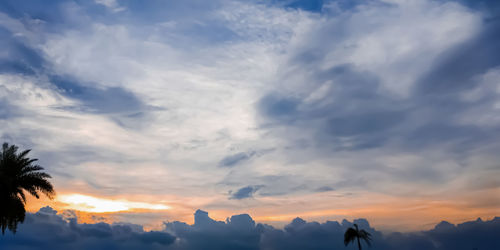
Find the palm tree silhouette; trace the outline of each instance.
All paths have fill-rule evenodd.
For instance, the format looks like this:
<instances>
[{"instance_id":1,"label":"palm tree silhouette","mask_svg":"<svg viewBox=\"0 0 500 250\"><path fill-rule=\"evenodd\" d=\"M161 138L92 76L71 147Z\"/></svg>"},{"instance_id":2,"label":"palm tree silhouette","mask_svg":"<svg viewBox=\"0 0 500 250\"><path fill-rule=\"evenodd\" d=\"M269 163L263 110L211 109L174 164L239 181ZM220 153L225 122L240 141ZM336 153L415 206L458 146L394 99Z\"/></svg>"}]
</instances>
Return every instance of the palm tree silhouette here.
<instances>
[{"instance_id":1,"label":"palm tree silhouette","mask_svg":"<svg viewBox=\"0 0 500 250\"><path fill-rule=\"evenodd\" d=\"M26 150L17 154L18 147L14 145L10 145L4 142L0 156L0 224L3 235L6 228L15 233L19 222L23 223L25 216L25 211L26 197L24 191L25 191L39 199L39 191L52 199L55 194L52 184L47 179L52 177L45 172L39 172L44 169L35 163L38 159L31 159L27 157L30 150Z\"/></svg>"},{"instance_id":2,"label":"palm tree silhouette","mask_svg":"<svg viewBox=\"0 0 500 250\"><path fill-rule=\"evenodd\" d=\"M371 234L362 229L363 230L359 230L357 224L353 224L354 227L349 227L346 231L344 235L344 242L345 246L352 242L354 243L355 240L357 240L359 250L362 250L360 239L364 240L369 247L371 245L370 240L371 242Z\"/></svg>"}]
</instances>

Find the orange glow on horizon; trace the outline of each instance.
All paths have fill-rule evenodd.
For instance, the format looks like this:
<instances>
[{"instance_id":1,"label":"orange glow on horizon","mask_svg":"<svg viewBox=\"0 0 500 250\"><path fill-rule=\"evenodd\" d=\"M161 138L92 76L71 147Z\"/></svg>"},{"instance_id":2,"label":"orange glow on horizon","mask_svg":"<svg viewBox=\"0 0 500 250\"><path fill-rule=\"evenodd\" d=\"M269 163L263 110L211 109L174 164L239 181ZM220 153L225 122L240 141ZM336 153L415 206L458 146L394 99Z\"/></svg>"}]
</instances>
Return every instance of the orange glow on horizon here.
<instances>
[{"instance_id":1,"label":"orange glow on horizon","mask_svg":"<svg viewBox=\"0 0 500 250\"><path fill-rule=\"evenodd\" d=\"M57 197L57 201L67 204L66 209L72 209L87 212L99 213L110 212L116 212L129 211L137 209L162 210L170 209L170 207L166 205L160 204L155 204L143 202L136 202L120 199L122 200L118 200L99 198L87 195L79 194L64 194Z\"/></svg>"},{"instance_id":2,"label":"orange glow on horizon","mask_svg":"<svg viewBox=\"0 0 500 250\"><path fill-rule=\"evenodd\" d=\"M472 198L464 195L442 199L434 199L430 197L406 197L385 195L374 193L359 193L355 195L343 197L336 197L336 191L289 197L284 196L272 197L260 197L261 206L241 206L230 209L218 208L220 209L209 208L210 204L216 204L223 201L239 205L243 201L228 201L225 195L206 197L193 197L169 195L155 195L141 194L112 197L103 197L92 194L70 193L59 193L54 200L30 198L27 203L27 211L35 212L42 207L50 206L62 214L71 210L80 223L113 222L128 222L142 225L146 228L160 229L165 221L179 221L193 224L193 215L198 208L207 211L212 219L222 221L231 216L244 213L248 214L258 223L266 223L274 226L282 227L298 216L307 221L313 221L324 222L328 220L333 221L352 220L358 218L366 218L374 228L390 231L415 231L432 229L439 222L445 220L455 224L480 218L487 220L499 216L497 206L476 206ZM498 189L477 191L472 197L492 197L500 191Z\"/></svg>"}]
</instances>

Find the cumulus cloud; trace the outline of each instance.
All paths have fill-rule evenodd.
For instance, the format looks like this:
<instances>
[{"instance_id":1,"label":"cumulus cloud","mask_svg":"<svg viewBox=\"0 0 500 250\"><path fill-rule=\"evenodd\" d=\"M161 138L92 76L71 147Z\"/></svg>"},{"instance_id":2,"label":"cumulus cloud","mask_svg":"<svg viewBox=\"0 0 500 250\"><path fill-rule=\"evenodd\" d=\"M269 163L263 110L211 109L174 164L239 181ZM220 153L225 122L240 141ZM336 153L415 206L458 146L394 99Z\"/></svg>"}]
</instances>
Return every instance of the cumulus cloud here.
<instances>
[{"instance_id":1,"label":"cumulus cloud","mask_svg":"<svg viewBox=\"0 0 500 250\"><path fill-rule=\"evenodd\" d=\"M324 223L310 222L297 218L283 228L279 229L263 224L256 224L250 216L246 214L232 216L224 222L216 221L210 218L206 212L199 210L195 214L195 221L193 225L177 222L165 223L165 230L179 238L176 242L175 249L272 249L278 250L283 249L345 249L343 242L343 235L346 229L355 223L360 227L371 233L373 237L373 244L370 249L383 249L387 250L408 249L450 250L455 249L495 249L500 245L500 241L495 234L500 228L500 218L497 217L489 221L478 220L455 225L445 222L439 223L433 230L410 233L383 233L371 227L368 221L364 219L356 219L351 222L344 220L340 223L335 221L328 221Z\"/></svg>"},{"instance_id":2,"label":"cumulus cloud","mask_svg":"<svg viewBox=\"0 0 500 250\"><path fill-rule=\"evenodd\" d=\"M450 250L493 249L500 247L500 241L496 235L500 228L500 217L487 221L478 220L455 225L445 222L438 223L433 230L410 233L383 233L371 227L368 221L364 219L357 219L351 222L344 220L340 223L335 221L328 221L324 223L310 222L297 218L280 230L268 225L257 223L247 214L233 215L224 222L211 219L205 211L198 210L194 215L194 224L190 225L177 221L164 223L164 231L144 231L140 225L117 223L113 224L101 223L90 224L78 223L76 218L64 218L50 207L43 207L35 214L28 213L25 222L19 225L18 231L15 235L9 232L0 237L0 246L6 250L17 249L170 249L183 250L216 249L220 250L253 249L273 249L277 250L310 249L345 249L343 242L343 232L355 223L373 235L372 250L383 249L387 250L406 249Z\"/></svg>"},{"instance_id":3,"label":"cumulus cloud","mask_svg":"<svg viewBox=\"0 0 500 250\"><path fill-rule=\"evenodd\" d=\"M207 212L199 210L195 212L195 221L192 226L181 222L173 222L165 223L165 230L179 238L174 249L273 249L277 250L284 249L345 249L343 242L343 235L346 229L355 223L373 235L373 246L369 249L424 249L435 250L470 249L474 248L483 249L494 249L500 242L495 236L495 232L500 228L500 218L496 218L490 221L484 221L478 220L455 225L445 222L440 223L433 230L410 233L383 233L371 227L368 221L364 219L357 219L351 222L344 220L340 223L335 221L328 221L324 223L310 222L297 218L280 230L268 225L256 223L249 215L245 214L232 216L224 222L214 220L209 217Z\"/></svg>"},{"instance_id":4,"label":"cumulus cloud","mask_svg":"<svg viewBox=\"0 0 500 250\"><path fill-rule=\"evenodd\" d=\"M94 224L78 223L76 218L65 219L59 215L58 216L56 211L49 207L44 207L34 214L28 213L24 223L20 225L18 233L12 234L9 232L3 236L0 241L0 246L4 249L164 249L165 247L174 243L175 237L165 232L155 231L145 232L141 226L129 224L116 224L98 223Z\"/></svg>"}]
</instances>

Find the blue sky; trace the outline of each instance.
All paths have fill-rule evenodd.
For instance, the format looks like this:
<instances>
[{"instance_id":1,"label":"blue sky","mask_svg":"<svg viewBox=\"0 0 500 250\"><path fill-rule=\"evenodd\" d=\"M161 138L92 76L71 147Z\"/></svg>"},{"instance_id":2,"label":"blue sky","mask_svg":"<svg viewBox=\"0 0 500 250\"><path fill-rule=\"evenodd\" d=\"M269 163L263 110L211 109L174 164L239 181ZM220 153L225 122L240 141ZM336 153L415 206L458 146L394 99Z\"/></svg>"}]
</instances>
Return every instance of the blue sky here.
<instances>
[{"instance_id":1,"label":"blue sky","mask_svg":"<svg viewBox=\"0 0 500 250\"><path fill-rule=\"evenodd\" d=\"M32 153L52 176L58 195L54 201L32 202L31 212L48 204L57 210L84 213L111 221L124 221L158 228L165 221L192 221L192 214L198 209L206 210L221 220L234 214L248 213L257 221L282 226L297 216L318 221L366 218L374 225L385 230L428 230L443 219L458 223L478 218L493 219L499 209L500 91L500 47L499 9L497 1L442 1L420 0L338 1L143 1L97 0L93 1L4 1L0 4L0 44L4 49L0 56L0 140L33 149ZM93 214L104 201L129 202L121 213ZM143 212L145 204L170 208ZM75 201L75 195L85 195L85 200Z\"/></svg>"}]
</instances>

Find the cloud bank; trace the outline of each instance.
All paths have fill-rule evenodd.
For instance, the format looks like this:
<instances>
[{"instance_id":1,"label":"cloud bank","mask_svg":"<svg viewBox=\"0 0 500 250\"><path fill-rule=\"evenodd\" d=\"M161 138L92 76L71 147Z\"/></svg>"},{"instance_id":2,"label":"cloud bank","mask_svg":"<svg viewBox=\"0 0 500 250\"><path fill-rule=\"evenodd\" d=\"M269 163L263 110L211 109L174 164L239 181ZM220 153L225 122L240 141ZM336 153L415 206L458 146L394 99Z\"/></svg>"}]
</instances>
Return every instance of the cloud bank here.
<instances>
[{"instance_id":1,"label":"cloud bank","mask_svg":"<svg viewBox=\"0 0 500 250\"><path fill-rule=\"evenodd\" d=\"M170 245L175 241L175 237L165 232L144 232L142 226L130 224L115 224L111 225L106 223L86 224L82 224L78 223L76 218L65 219L58 215L56 211L49 207L44 207L34 214L28 213L24 223L19 226L23 229L15 234L8 233L0 238L0 246L4 249L164 249L164 247Z\"/></svg>"},{"instance_id":2,"label":"cloud bank","mask_svg":"<svg viewBox=\"0 0 500 250\"><path fill-rule=\"evenodd\" d=\"M49 207L45 207L33 214L27 214L26 221L19 226L18 232L14 235L9 232L0 238L0 248L5 249L118 249L160 249L193 250L208 249L226 250L260 249L264 250L325 249L353 249L357 246L350 246L346 248L343 244L343 232L354 223L373 235L373 246L368 249L403 250L448 250L497 249L500 245L500 240L497 234L500 230L500 217L489 221L477 220L454 225L444 221L435 226L433 230L411 233L383 233L371 227L366 219L357 219L352 222L344 220L340 223L335 221L329 221L324 223L310 222L297 218L280 230L268 225L257 223L247 214L233 215L224 222L211 219L207 212L199 210L194 214L195 218L193 226L182 222L164 222L164 231L144 231L141 226L132 224L109 224L105 223L87 224L78 223L76 218L62 218L56 211Z\"/></svg>"}]
</instances>

